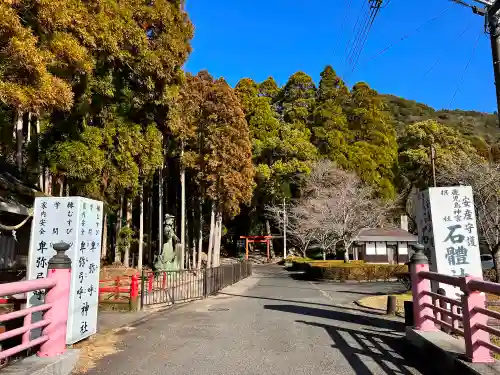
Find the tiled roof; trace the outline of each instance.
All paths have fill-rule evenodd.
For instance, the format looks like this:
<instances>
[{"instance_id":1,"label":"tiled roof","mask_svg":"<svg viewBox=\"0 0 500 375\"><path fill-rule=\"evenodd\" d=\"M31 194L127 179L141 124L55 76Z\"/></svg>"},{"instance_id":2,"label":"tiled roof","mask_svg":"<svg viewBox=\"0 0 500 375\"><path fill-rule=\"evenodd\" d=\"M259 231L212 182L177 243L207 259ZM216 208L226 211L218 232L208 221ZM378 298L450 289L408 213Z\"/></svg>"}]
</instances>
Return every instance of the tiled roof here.
<instances>
[{"instance_id":1,"label":"tiled roof","mask_svg":"<svg viewBox=\"0 0 500 375\"><path fill-rule=\"evenodd\" d=\"M0 210L23 215L28 215L28 209L33 206L34 196L43 195L38 189L26 182L12 165L0 159Z\"/></svg>"},{"instance_id":2,"label":"tiled roof","mask_svg":"<svg viewBox=\"0 0 500 375\"><path fill-rule=\"evenodd\" d=\"M418 242L418 237L402 229L396 228L365 228L360 231L355 241L360 242L364 242L387 241L391 242L395 241L406 242Z\"/></svg>"}]
</instances>

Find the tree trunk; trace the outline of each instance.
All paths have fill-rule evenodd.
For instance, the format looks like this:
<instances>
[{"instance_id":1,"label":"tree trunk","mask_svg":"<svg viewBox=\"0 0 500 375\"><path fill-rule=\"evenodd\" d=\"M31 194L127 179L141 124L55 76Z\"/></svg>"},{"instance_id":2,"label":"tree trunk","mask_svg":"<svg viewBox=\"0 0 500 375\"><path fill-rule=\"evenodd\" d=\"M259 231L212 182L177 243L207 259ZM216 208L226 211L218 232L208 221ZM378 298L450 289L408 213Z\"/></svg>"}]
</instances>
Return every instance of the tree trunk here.
<instances>
[{"instance_id":1,"label":"tree trunk","mask_svg":"<svg viewBox=\"0 0 500 375\"><path fill-rule=\"evenodd\" d=\"M45 170L45 185L46 183L45 193L48 195L52 195L52 176L47 167Z\"/></svg>"},{"instance_id":2,"label":"tree trunk","mask_svg":"<svg viewBox=\"0 0 500 375\"><path fill-rule=\"evenodd\" d=\"M495 280L498 284L500 281L500 243L497 243L493 248L489 245L489 249L493 259L495 274ZM486 280L489 281L491 280Z\"/></svg>"},{"instance_id":3,"label":"tree trunk","mask_svg":"<svg viewBox=\"0 0 500 375\"><path fill-rule=\"evenodd\" d=\"M270 250L270 255L273 260L275 258L275 254L273 245L273 241L272 238L269 242ZM267 236L271 236L272 235L271 230L270 223L268 219L266 219L265 226L266 224L266 228Z\"/></svg>"},{"instance_id":4,"label":"tree trunk","mask_svg":"<svg viewBox=\"0 0 500 375\"><path fill-rule=\"evenodd\" d=\"M191 269L193 269L197 268L197 258L198 260L197 253L197 242L195 237L193 236L191 239L191 247L192 251L191 252L192 256L191 265Z\"/></svg>"},{"instance_id":5,"label":"tree trunk","mask_svg":"<svg viewBox=\"0 0 500 375\"><path fill-rule=\"evenodd\" d=\"M198 211L199 218L198 225L199 223L198 232L198 260L197 269L201 269L202 264L203 246L203 223L204 225L203 218L203 199L201 196L199 199L199 213Z\"/></svg>"},{"instance_id":6,"label":"tree trunk","mask_svg":"<svg viewBox=\"0 0 500 375\"><path fill-rule=\"evenodd\" d=\"M127 198L126 215L126 226L128 229L132 229L132 217L133 199L129 198L128 200ZM125 248L123 263L125 267L129 267L130 265L130 248L131 246L130 241Z\"/></svg>"},{"instance_id":7,"label":"tree trunk","mask_svg":"<svg viewBox=\"0 0 500 375\"><path fill-rule=\"evenodd\" d=\"M197 242L195 233L196 231L196 209L194 204L195 200L193 198L190 210L191 213L190 218L190 226L188 222L188 229L189 235L191 260L190 263L190 268L193 269L197 268Z\"/></svg>"},{"instance_id":8,"label":"tree trunk","mask_svg":"<svg viewBox=\"0 0 500 375\"><path fill-rule=\"evenodd\" d=\"M30 112L28 112L27 133L27 136L26 143L29 144L31 140L31 127L32 113Z\"/></svg>"},{"instance_id":9,"label":"tree trunk","mask_svg":"<svg viewBox=\"0 0 500 375\"><path fill-rule=\"evenodd\" d=\"M164 163L163 163L159 170L158 189L158 245L157 254L161 253L163 246L163 182L163 173Z\"/></svg>"},{"instance_id":10,"label":"tree trunk","mask_svg":"<svg viewBox=\"0 0 500 375\"><path fill-rule=\"evenodd\" d=\"M61 176L59 179L59 196L61 197L63 196L64 188L64 177Z\"/></svg>"},{"instance_id":11,"label":"tree trunk","mask_svg":"<svg viewBox=\"0 0 500 375\"><path fill-rule=\"evenodd\" d=\"M16 149L16 164L19 171L22 171L23 161L23 112L17 111L15 118L15 127Z\"/></svg>"},{"instance_id":12,"label":"tree trunk","mask_svg":"<svg viewBox=\"0 0 500 375\"><path fill-rule=\"evenodd\" d=\"M217 253L218 229L218 213L216 213L215 218L214 229L214 233L212 258L212 267L218 267L217 257Z\"/></svg>"},{"instance_id":13,"label":"tree trunk","mask_svg":"<svg viewBox=\"0 0 500 375\"><path fill-rule=\"evenodd\" d=\"M213 247L215 235L215 205L212 203L211 213L210 230L209 238L207 264L207 268L213 267L212 266Z\"/></svg>"},{"instance_id":14,"label":"tree trunk","mask_svg":"<svg viewBox=\"0 0 500 375\"><path fill-rule=\"evenodd\" d=\"M184 269L186 249L186 207L185 184L185 168L181 165L180 179L181 191L181 224L180 222L181 228L180 232L181 254L181 260L180 258L181 269ZM184 147L182 144L181 155L181 164L184 153ZM188 246L189 248L189 243Z\"/></svg>"},{"instance_id":15,"label":"tree trunk","mask_svg":"<svg viewBox=\"0 0 500 375\"><path fill-rule=\"evenodd\" d=\"M323 261L326 261L326 252L323 248L322 250L322 255Z\"/></svg>"},{"instance_id":16,"label":"tree trunk","mask_svg":"<svg viewBox=\"0 0 500 375\"><path fill-rule=\"evenodd\" d=\"M35 124L36 139L37 145L37 155L39 158L40 154L39 147L40 147L39 143L40 139L40 125L39 116L37 116ZM44 182L43 173L43 169L39 164L38 168L39 178L38 177L39 183L39 187L40 191L44 191Z\"/></svg>"},{"instance_id":17,"label":"tree trunk","mask_svg":"<svg viewBox=\"0 0 500 375\"><path fill-rule=\"evenodd\" d=\"M153 235L153 197L154 185L154 181L151 181L151 183L148 189L148 195L147 193L148 199L147 211L148 213L148 261L149 265L153 265L154 258L152 249Z\"/></svg>"},{"instance_id":18,"label":"tree trunk","mask_svg":"<svg viewBox=\"0 0 500 375\"><path fill-rule=\"evenodd\" d=\"M349 263L349 248L348 243L344 241L344 247L345 251L344 256L344 261L345 263Z\"/></svg>"},{"instance_id":19,"label":"tree trunk","mask_svg":"<svg viewBox=\"0 0 500 375\"><path fill-rule=\"evenodd\" d=\"M119 264L123 263L121 261L120 236L120 233L122 228L123 212L123 195L120 199L119 207L117 215L116 230L115 252L115 263Z\"/></svg>"},{"instance_id":20,"label":"tree trunk","mask_svg":"<svg viewBox=\"0 0 500 375\"><path fill-rule=\"evenodd\" d=\"M108 230L107 219L107 215L105 212L103 219L103 224L101 252L101 260L105 260L107 257L107 248Z\"/></svg>"},{"instance_id":21,"label":"tree trunk","mask_svg":"<svg viewBox=\"0 0 500 375\"><path fill-rule=\"evenodd\" d=\"M137 268L140 272L142 269L143 265L143 261L144 231L144 192L142 184L140 187L139 196L139 205L140 209L139 224L139 234L138 253Z\"/></svg>"},{"instance_id":22,"label":"tree trunk","mask_svg":"<svg viewBox=\"0 0 500 375\"><path fill-rule=\"evenodd\" d=\"M219 213L217 213L216 227L215 231L214 250L214 257L215 261L214 266L216 267L220 266L220 255L221 245L222 223L222 215Z\"/></svg>"}]
</instances>

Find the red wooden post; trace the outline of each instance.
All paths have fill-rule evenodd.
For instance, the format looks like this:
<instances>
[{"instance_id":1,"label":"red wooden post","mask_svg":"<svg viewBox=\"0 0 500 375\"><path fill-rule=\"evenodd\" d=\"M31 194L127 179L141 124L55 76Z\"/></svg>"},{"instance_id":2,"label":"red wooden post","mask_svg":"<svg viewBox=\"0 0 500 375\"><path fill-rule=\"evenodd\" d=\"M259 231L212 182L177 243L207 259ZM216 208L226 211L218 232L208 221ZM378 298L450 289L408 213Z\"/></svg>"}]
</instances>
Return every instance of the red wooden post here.
<instances>
[{"instance_id":1,"label":"red wooden post","mask_svg":"<svg viewBox=\"0 0 500 375\"><path fill-rule=\"evenodd\" d=\"M41 345L37 355L41 357L53 357L64 353L66 349L66 337L68 314L71 277L71 260L64 252L69 249L70 245L62 242L53 245L54 250L58 253L49 260L48 269L48 278L53 278L57 280L55 286L48 291L45 297L45 303L53 305L44 315L44 320L50 320L50 323L43 330L43 334L50 338Z\"/></svg>"},{"instance_id":2,"label":"red wooden post","mask_svg":"<svg viewBox=\"0 0 500 375\"><path fill-rule=\"evenodd\" d=\"M114 297L118 299L120 296L120 278L118 275L115 280L115 295Z\"/></svg>"},{"instance_id":3,"label":"red wooden post","mask_svg":"<svg viewBox=\"0 0 500 375\"><path fill-rule=\"evenodd\" d=\"M131 278L130 291L130 309L133 311L137 310L138 305L139 287L139 278L138 274L134 274Z\"/></svg>"},{"instance_id":4,"label":"red wooden post","mask_svg":"<svg viewBox=\"0 0 500 375\"><path fill-rule=\"evenodd\" d=\"M153 288L153 282L154 274L151 272L148 276L148 292L152 292Z\"/></svg>"},{"instance_id":5,"label":"red wooden post","mask_svg":"<svg viewBox=\"0 0 500 375\"><path fill-rule=\"evenodd\" d=\"M267 252L267 260L269 263L270 259L270 244L269 239L266 240Z\"/></svg>"},{"instance_id":6,"label":"red wooden post","mask_svg":"<svg viewBox=\"0 0 500 375\"><path fill-rule=\"evenodd\" d=\"M249 251L248 238L245 238L245 244L246 255L245 257L247 261L249 256Z\"/></svg>"}]
</instances>

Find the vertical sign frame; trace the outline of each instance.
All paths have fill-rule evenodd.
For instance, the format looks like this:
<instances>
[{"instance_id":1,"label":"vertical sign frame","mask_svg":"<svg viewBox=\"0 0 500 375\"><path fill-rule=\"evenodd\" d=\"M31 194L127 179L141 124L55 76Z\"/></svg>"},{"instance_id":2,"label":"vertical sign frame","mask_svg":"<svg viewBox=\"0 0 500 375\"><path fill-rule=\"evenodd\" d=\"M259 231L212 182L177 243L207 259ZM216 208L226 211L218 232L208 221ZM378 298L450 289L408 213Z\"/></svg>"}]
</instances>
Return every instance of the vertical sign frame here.
<instances>
[{"instance_id":1,"label":"vertical sign frame","mask_svg":"<svg viewBox=\"0 0 500 375\"><path fill-rule=\"evenodd\" d=\"M69 345L97 333L98 296L103 217L103 202L81 197L37 197L35 200L27 268L27 280L46 277L48 261L55 253L51 244L63 241L71 245L66 253L72 262L70 293L70 299L66 340ZM43 303L43 293L39 291L27 294L27 307L36 306ZM31 315L33 323L42 319L42 313L35 313ZM32 336L38 338L41 334L41 329L32 330Z\"/></svg>"}]
</instances>

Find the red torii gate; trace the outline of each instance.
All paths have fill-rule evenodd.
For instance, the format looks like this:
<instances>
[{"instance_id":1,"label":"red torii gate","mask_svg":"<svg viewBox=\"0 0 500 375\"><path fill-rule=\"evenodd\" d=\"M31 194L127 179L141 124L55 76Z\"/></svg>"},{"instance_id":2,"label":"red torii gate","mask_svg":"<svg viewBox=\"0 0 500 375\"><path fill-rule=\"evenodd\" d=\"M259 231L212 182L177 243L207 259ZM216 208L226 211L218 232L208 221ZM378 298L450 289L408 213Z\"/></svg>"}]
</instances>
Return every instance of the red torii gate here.
<instances>
[{"instance_id":1,"label":"red torii gate","mask_svg":"<svg viewBox=\"0 0 500 375\"><path fill-rule=\"evenodd\" d=\"M270 241L272 240L273 236L240 236L240 239L245 239L245 250L246 252L245 259L248 260L249 252L249 248L248 244L251 243L266 243L267 249L267 259L269 262L270 258Z\"/></svg>"}]
</instances>

